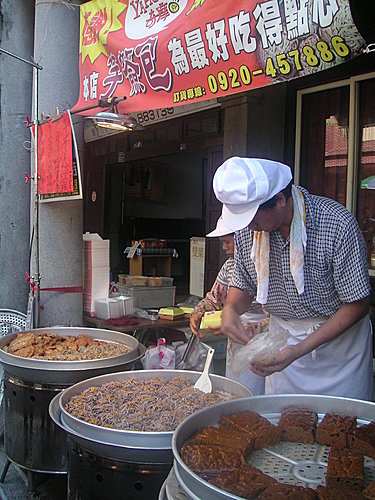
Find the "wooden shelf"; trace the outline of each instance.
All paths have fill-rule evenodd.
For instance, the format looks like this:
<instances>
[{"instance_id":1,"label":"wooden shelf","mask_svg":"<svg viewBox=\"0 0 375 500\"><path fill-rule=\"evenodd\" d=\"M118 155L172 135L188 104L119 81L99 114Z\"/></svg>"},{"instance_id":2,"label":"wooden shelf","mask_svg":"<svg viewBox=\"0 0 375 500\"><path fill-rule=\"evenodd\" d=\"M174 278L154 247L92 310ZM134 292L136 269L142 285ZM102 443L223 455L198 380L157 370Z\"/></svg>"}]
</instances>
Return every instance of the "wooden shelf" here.
<instances>
[{"instance_id":1,"label":"wooden shelf","mask_svg":"<svg viewBox=\"0 0 375 500\"><path fill-rule=\"evenodd\" d=\"M129 275L146 276L160 276L171 277L171 264L172 254L143 254L141 255L136 255L130 259L129 268Z\"/></svg>"}]
</instances>

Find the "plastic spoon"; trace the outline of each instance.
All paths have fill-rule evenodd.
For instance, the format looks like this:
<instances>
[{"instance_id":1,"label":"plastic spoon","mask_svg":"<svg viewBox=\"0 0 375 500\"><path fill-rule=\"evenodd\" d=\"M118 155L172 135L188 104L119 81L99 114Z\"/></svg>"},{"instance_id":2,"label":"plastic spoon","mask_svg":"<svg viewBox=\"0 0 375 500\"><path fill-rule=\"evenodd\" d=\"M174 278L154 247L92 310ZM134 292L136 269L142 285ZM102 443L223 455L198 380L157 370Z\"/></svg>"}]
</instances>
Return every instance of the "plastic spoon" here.
<instances>
[{"instance_id":1,"label":"plastic spoon","mask_svg":"<svg viewBox=\"0 0 375 500\"><path fill-rule=\"evenodd\" d=\"M198 380L196 382L194 386L194 388L198 389L204 393L208 393L212 392L212 383L209 377L209 370L211 363L215 350L216 349L210 348L207 355L204 368L202 373Z\"/></svg>"}]
</instances>

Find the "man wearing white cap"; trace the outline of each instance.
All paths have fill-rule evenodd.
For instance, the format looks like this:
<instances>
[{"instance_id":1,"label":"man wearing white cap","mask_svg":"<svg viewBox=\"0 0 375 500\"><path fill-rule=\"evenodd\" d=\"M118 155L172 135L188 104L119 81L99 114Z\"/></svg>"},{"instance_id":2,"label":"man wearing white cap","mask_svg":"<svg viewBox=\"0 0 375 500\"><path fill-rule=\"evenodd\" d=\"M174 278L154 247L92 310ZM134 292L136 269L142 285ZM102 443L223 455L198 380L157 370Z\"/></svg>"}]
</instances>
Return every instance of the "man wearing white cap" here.
<instances>
[{"instance_id":1,"label":"man wearing white cap","mask_svg":"<svg viewBox=\"0 0 375 500\"><path fill-rule=\"evenodd\" d=\"M276 355L252 364L250 368L256 374L266 376L266 393L300 393L342 396L371 400L373 379L372 368L372 331L369 316L369 296L371 291L367 266L366 245L356 220L342 205L333 200L309 194L305 189L292 185L292 174L289 166L270 160L233 157L225 161L216 171L213 182L214 193L223 206L223 218L225 225L235 232L236 255L234 272L223 312L221 333L240 343L247 344L249 337L239 318L254 298L270 312L270 330L282 327L290 333L289 344Z\"/></svg>"},{"instance_id":2,"label":"man wearing white cap","mask_svg":"<svg viewBox=\"0 0 375 500\"><path fill-rule=\"evenodd\" d=\"M222 266L211 289L201 301L197 305L192 312L190 320L190 325L192 332L196 335L203 336L199 330L201 319L206 311L217 311L222 310L225 302L234 268L234 257L235 251L234 232L225 226L222 215L218 220L215 229L206 235L208 237L218 237L222 244L222 248L228 257ZM262 310L261 306L254 301L250 308L241 319L246 323L249 330L258 333L268 330L269 319L265 315ZM228 354L227 356L226 377L236 380L250 388L254 395L264 394L264 377L256 375L248 369L237 376L232 373L228 364Z\"/></svg>"}]
</instances>

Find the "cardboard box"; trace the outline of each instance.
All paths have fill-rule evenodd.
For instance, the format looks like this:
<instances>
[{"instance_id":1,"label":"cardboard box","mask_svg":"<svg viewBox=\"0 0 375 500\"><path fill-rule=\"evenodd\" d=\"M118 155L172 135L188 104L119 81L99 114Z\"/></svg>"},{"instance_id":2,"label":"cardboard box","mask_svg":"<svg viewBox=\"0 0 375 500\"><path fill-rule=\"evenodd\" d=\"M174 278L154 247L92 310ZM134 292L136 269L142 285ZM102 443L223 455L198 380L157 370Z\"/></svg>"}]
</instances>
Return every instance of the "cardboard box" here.
<instances>
[{"instance_id":1,"label":"cardboard box","mask_svg":"<svg viewBox=\"0 0 375 500\"><path fill-rule=\"evenodd\" d=\"M107 298L99 299L95 301L95 317L106 320L112 318L119 318L124 316L124 308L123 301L116 297L117 298Z\"/></svg>"}]
</instances>

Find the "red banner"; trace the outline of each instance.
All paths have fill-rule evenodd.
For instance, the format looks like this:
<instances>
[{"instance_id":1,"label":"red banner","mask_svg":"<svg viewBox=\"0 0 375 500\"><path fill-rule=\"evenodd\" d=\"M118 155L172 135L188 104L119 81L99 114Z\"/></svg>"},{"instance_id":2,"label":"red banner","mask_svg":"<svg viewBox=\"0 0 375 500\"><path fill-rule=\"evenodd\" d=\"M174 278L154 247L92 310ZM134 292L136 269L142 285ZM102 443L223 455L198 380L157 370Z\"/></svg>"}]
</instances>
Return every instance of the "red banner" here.
<instances>
[{"instance_id":1,"label":"red banner","mask_svg":"<svg viewBox=\"0 0 375 500\"><path fill-rule=\"evenodd\" d=\"M61 193L68 193L73 191L72 145L72 132L70 119L68 113L64 113L60 118L55 121L51 119L38 127L38 194Z\"/></svg>"},{"instance_id":2,"label":"red banner","mask_svg":"<svg viewBox=\"0 0 375 500\"><path fill-rule=\"evenodd\" d=\"M234 1L200 0L94 0L81 5L80 44L80 93L76 108L82 108L110 98L126 96L127 100L119 104L119 112L131 112L193 103L245 91L321 71L348 60L359 53L365 43L353 23L348 0L238 0Z\"/></svg>"}]
</instances>

